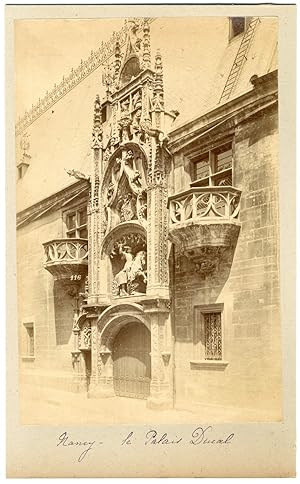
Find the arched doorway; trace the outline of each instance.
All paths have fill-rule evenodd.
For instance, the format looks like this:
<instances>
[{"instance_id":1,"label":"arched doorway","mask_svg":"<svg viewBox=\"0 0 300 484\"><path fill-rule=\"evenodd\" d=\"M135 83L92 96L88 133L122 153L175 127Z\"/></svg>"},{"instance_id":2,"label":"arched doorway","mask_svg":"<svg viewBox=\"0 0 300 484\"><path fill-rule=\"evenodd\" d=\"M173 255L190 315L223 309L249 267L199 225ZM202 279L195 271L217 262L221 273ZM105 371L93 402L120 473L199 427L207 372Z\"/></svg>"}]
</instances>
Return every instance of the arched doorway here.
<instances>
[{"instance_id":1,"label":"arched doorway","mask_svg":"<svg viewBox=\"0 0 300 484\"><path fill-rule=\"evenodd\" d=\"M112 356L113 360L113 379L115 394L119 396L144 399L148 398L150 392L151 370L151 359L150 355L151 347L151 337L150 332L144 324L137 322L130 322L121 328L114 340Z\"/></svg>"}]
</instances>

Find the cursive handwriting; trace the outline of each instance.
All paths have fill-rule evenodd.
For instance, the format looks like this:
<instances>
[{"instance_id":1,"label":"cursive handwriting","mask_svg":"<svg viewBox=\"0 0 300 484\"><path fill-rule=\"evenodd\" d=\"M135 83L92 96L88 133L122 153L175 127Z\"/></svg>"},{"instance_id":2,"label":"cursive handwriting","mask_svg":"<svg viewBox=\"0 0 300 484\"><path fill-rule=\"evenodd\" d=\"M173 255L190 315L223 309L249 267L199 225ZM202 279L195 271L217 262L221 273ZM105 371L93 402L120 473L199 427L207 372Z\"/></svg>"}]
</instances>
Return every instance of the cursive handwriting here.
<instances>
[{"instance_id":1,"label":"cursive handwriting","mask_svg":"<svg viewBox=\"0 0 300 484\"><path fill-rule=\"evenodd\" d=\"M68 435L67 432L63 432L59 437L59 442L57 443L57 447L61 445L64 447L74 446L81 447L86 447L86 449L79 455L78 462L82 462L84 458L85 458L87 454L93 447L95 443L95 441L83 441L71 440Z\"/></svg>"},{"instance_id":2,"label":"cursive handwriting","mask_svg":"<svg viewBox=\"0 0 300 484\"><path fill-rule=\"evenodd\" d=\"M150 430L146 435L145 445L151 444L155 445L160 444L179 444L183 439L182 437L173 439L170 439L167 433L161 434L163 435L158 435L158 432L155 430Z\"/></svg>"},{"instance_id":3,"label":"cursive handwriting","mask_svg":"<svg viewBox=\"0 0 300 484\"><path fill-rule=\"evenodd\" d=\"M119 440L119 445L126 447L129 445L144 445L149 447L156 446L170 446L184 444L188 444L194 446L200 445L213 446L217 448L223 445L227 445L233 442L235 435L234 433L229 433L224 435L216 434L216 432L212 426L197 426L192 432L185 435L171 435L166 432L160 432L156 429L153 428L140 436L133 431L131 431ZM103 442L99 442L95 440L73 440L65 430L58 438L57 447L81 448L82 450L77 460L78 462L82 462L89 453L99 444L103 444Z\"/></svg>"},{"instance_id":4,"label":"cursive handwriting","mask_svg":"<svg viewBox=\"0 0 300 484\"><path fill-rule=\"evenodd\" d=\"M234 432L230 434L224 438L207 438L212 434L210 434L213 430L211 426L209 426L205 428L201 427L197 427L192 433L192 439L190 440L190 444L194 445L205 444L212 444L210 445L219 444L230 444L234 436Z\"/></svg>"}]
</instances>

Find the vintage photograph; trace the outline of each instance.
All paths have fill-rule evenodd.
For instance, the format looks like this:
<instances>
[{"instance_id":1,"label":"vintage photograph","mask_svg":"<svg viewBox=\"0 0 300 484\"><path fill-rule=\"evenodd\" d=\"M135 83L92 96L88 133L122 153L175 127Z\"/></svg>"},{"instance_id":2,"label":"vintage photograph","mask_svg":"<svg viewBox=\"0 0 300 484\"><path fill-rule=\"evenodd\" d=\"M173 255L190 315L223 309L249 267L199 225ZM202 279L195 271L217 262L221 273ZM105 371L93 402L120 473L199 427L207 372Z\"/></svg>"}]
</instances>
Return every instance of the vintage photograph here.
<instances>
[{"instance_id":1,"label":"vintage photograph","mask_svg":"<svg viewBox=\"0 0 300 484\"><path fill-rule=\"evenodd\" d=\"M208 16L14 19L16 193L17 197L17 279L19 398L21 424L31 425L60 425L173 423L218 422L280 422L282 418L282 354L279 270L280 244L279 221L278 38L278 18L274 16Z\"/></svg>"}]
</instances>

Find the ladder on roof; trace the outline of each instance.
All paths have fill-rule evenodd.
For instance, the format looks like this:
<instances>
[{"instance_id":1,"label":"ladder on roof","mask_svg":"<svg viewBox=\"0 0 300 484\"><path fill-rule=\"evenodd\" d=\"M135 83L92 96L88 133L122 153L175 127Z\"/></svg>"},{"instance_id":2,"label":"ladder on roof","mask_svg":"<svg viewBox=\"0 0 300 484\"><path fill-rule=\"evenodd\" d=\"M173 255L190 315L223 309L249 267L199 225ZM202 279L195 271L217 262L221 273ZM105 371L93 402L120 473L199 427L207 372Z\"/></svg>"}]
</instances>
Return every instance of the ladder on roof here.
<instances>
[{"instance_id":1,"label":"ladder on roof","mask_svg":"<svg viewBox=\"0 0 300 484\"><path fill-rule=\"evenodd\" d=\"M248 60L246 56L248 52L256 27L259 21L259 17L253 17L250 22L247 29L246 29L239 48L235 58L228 77L219 102L220 103L228 99L236 86L238 79L245 61Z\"/></svg>"}]
</instances>

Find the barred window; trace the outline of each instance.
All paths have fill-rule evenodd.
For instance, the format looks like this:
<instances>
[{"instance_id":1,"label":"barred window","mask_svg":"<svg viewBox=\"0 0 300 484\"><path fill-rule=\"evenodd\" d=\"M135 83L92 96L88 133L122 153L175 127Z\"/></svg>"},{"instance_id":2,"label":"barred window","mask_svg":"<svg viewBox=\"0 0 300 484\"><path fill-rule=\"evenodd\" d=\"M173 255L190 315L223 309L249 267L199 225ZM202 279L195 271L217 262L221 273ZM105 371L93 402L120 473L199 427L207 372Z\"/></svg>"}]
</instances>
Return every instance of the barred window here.
<instances>
[{"instance_id":1,"label":"barred window","mask_svg":"<svg viewBox=\"0 0 300 484\"><path fill-rule=\"evenodd\" d=\"M194 335L195 357L202 360L223 360L223 338L222 317L223 305L217 304L219 305L207 306L205 307L201 306L195 307L194 331Z\"/></svg>"},{"instance_id":2,"label":"barred window","mask_svg":"<svg viewBox=\"0 0 300 484\"><path fill-rule=\"evenodd\" d=\"M205 313L204 316L204 338L205 354L204 359L209 360L222 360L222 338L221 317L221 313Z\"/></svg>"}]
</instances>

